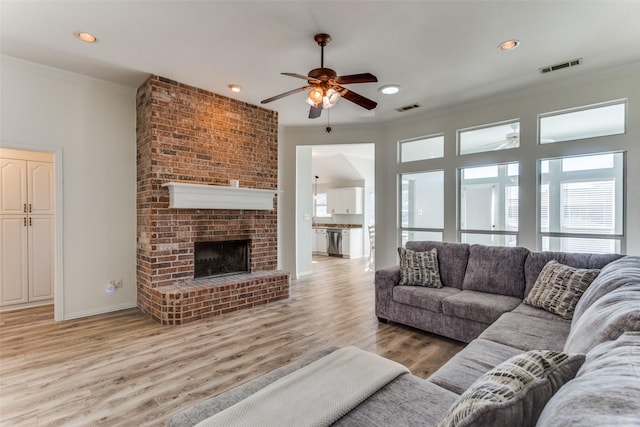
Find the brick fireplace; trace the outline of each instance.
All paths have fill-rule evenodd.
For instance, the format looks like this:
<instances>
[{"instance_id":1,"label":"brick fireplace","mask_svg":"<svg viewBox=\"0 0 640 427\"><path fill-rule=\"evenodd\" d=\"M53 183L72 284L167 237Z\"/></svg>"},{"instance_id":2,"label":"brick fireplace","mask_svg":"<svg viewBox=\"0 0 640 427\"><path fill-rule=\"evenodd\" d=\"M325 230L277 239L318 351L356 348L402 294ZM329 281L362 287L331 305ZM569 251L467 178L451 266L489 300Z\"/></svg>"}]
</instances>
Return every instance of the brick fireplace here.
<instances>
[{"instance_id":1,"label":"brick fireplace","mask_svg":"<svg viewBox=\"0 0 640 427\"><path fill-rule=\"evenodd\" d=\"M151 76L137 91L137 269L138 305L141 310L163 324L179 324L285 298L289 296L289 274L277 270L277 197L273 199L273 209L247 209L171 208L168 182L228 187L230 180L238 180L241 187L272 191L275 197L277 186L277 113L157 76ZM248 271L227 275L195 278L195 246L205 242L223 242L243 241L247 243Z\"/></svg>"}]
</instances>

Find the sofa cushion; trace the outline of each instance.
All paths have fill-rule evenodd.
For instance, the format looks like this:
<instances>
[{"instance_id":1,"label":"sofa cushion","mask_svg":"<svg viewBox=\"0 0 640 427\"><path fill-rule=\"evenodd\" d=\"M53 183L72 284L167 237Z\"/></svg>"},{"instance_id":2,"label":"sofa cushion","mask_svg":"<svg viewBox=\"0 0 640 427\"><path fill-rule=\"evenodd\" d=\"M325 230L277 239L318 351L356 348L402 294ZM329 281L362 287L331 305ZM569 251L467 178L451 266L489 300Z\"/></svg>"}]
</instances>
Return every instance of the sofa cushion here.
<instances>
[{"instance_id":1,"label":"sofa cushion","mask_svg":"<svg viewBox=\"0 0 640 427\"><path fill-rule=\"evenodd\" d=\"M625 285L621 286L598 299L572 324L571 331L565 344L565 350L585 353L604 341L615 340L626 331L640 331L640 281L631 281Z\"/></svg>"},{"instance_id":2,"label":"sofa cushion","mask_svg":"<svg viewBox=\"0 0 640 427\"><path fill-rule=\"evenodd\" d=\"M529 250L522 247L498 247L479 245L471 245L469 252L469 260L467 264L467 270L463 282L462 289L484 292L515 297L523 298L525 285L524 266Z\"/></svg>"},{"instance_id":3,"label":"sofa cushion","mask_svg":"<svg viewBox=\"0 0 640 427\"><path fill-rule=\"evenodd\" d=\"M525 267L526 287L524 296L526 297L532 288L542 269L549 261L555 260L563 264L577 268L590 269L601 269L606 265L611 262L624 256L617 254L597 254L579 253L557 252L543 251L545 252L531 252L528 256L525 262Z\"/></svg>"},{"instance_id":4,"label":"sofa cushion","mask_svg":"<svg viewBox=\"0 0 640 427\"><path fill-rule=\"evenodd\" d=\"M417 252L400 247L398 249L400 260L400 280L399 285L404 286L422 286L434 288L441 288L442 286L438 265L437 250L433 249L429 251Z\"/></svg>"},{"instance_id":5,"label":"sofa cushion","mask_svg":"<svg viewBox=\"0 0 640 427\"><path fill-rule=\"evenodd\" d=\"M584 361L584 355L571 355L560 352L545 350L536 350L517 355L500 364L479 378L469 389L465 391L451 408L440 426L444 427L481 426L504 427L519 426L535 426L538 418L547 402L562 385L572 379Z\"/></svg>"},{"instance_id":6,"label":"sofa cushion","mask_svg":"<svg viewBox=\"0 0 640 427\"><path fill-rule=\"evenodd\" d=\"M461 289L467 266L469 255L469 245L465 244L444 242L420 241L410 241L406 243L406 248L415 251L426 251L436 248L438 253L438 261L441 281L444 287L453 287Z\"/></svg>"},{"instance_id":7,"label":"sofa cushion","mask_svg":"<svg viewBox=\"0 0 640 427\"><path fill-rule=\"evenodd\" d=\"M447 297L463 291L456 288L449 287L433 288L414 286L397 286L393 288L393 300L400 303L416 307L423 308L430 311L438 313L442 313L442 301Z\"/></svg>"},{"instance_id":8,"label":"sofa cushion","mask_svg":"<svg viewBox=\"0 0 640 427\"><path fill-rule=\"evenodd\" d=\"M519 305L521 301L519 298L483 292L465 290L446 297L442 302L442 312L458 317L490 324L497 320L503 313L510 311Z\"/></svg>"},{"instance_id":9,"label":"sofa cushion","mask_svg":"<svg viewBox=\"0 0 640 427\"><path fill-rule=\"evenodd\" d=\"M640 257L634 256L628 256L619 259L608 264L602 268L598 276L585 292L576 306L574 313L574 324L579 316L596 301L603 296L608 294L620 287L632 282L640 283Z\"/></svg>"},{"instance_id":10,"label":"sofa cushion","mask_svg":"<svg viewBox=\"0 0 640 427\"><path fill-rule=\"evenodd\" d=\"M548 403L539 418L538 425L548 427L554 426L561 427L570 425L581 426L625 426L638 425L640 418L640 332L626 332L616 340L602 343L591 350L587 355L585 362L578 372L575 379L566 384Z\"/></svg>"},{"instance_id":11,"label":"sofa cushion","mask_svg":"<svg viewBox=\"0 0 640 427\"><path fill-rule=\"evenodd\" d=\"M524 303L520 303L511 313L518 313L523 315L528 316L536 317L549 320L554 321L558 319L558 315L549 312L543 309L531 306Z\"/></svg>"},{"instance_id":12,"label":"sofa cushion","mask_svg":"<svg viewBox=\"0 0 640 427\"><path fill-rule=\"evenodd\" d=\"M539 349L562 350L571 326L571 322L558 316L553 319L549 319L517 313L510 312L504 314L495 322L486 329L479 337L496 342L527 351L528 350Z\"/></svg>"},{"instance_id":13,"label":"sofa cushion","mask_svg":"<svg viewBox=\"0 0 640 427\"><path fill-rule=\"evenodd\" d=\"M601 271L598 269L579 269L561 264L554 260L550 260L541 271L531 291L524 300L526 304L543 309L567 319L572 319L574 310L577 303L585 291Z\"/></svg>"},{"instance_id":14,"label":"sofa cushion","mask_svg":"<svg viewBox=\"0 0 640 427\"><path fill-rule=\"evenodd\" d=\"M522 350L494 342L481 339L475 339L466 347L452 358L427 379L427 380L455 393L461 394L471 386L479 377L506 360L518 354L522 353Z\"/></svg>"},{"instance_id":15,"label":"sofa cushion","mask_svg":"<svg viewBox=\"0 0 640 427\"><path fill-rule=\"evenodd\" d=\"M422 379L411 375L402 375L381 389L332 425L332 427L351 427L355 426L382 427L396 426L401 427L426 426L434 426L444 418L449 407L455 402L459 395L449 391Z\"/></svg>"}]
</instances>

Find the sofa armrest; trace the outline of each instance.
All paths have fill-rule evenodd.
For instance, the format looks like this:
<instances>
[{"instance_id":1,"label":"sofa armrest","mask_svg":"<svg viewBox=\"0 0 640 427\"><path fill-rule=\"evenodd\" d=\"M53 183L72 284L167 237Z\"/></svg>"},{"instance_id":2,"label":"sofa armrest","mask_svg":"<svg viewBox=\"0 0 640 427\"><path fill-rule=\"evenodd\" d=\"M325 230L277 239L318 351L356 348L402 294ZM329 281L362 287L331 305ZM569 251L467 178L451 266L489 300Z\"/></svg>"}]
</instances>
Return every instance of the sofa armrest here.
<instances>
[{"instance_id":1,"label":"sofa armrest","mask_svg":"<svg viewBox=\"0 0 640 427\"><path fill-rule=\"evenodd\" d=\"M381 320L385 320L389 318L389 312L388 308L392 299L393 288L400 282L400 267L398 266L382 269L375 271L375 308L376 316Z\"/></svg>"}]
</instances>

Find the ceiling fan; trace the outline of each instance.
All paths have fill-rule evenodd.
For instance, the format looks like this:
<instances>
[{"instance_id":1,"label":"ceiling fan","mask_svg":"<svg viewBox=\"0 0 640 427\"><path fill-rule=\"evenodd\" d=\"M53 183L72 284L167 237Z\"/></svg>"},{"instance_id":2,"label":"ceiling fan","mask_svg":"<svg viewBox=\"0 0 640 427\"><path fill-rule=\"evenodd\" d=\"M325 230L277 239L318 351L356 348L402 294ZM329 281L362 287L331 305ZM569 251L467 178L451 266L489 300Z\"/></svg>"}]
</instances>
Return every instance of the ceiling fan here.
<instances>
[{"instance_id":1,"label":"ceiling fan","mask_svg":"<svg viewBox=\"0 0 640 427\"><path fill-rule=\"evenodd\" d=\"M504 140L496 141L481 145L478 147L481 151L490 150L501 150L506 149L515 148L519 147L519 139L518 124L513 122L510 126L512 131L505 135Z\"/></svg>"},{"instance_id":2,"label":"ceiling fan","mask_svg":"<svg viewBox=\"0 0 640 427\"><path fill-rule=\"evenodd\" d=\"M324 67L324 48L332 38L327 34L322 33L314 35L314 39L321 48L321 67L309 71L307 76L295 73L281 73L281 74L302 79L307 80L308 85L272 97L261 101L262 105L302 91L309 90L309 95L306 102L311 105L308 118L313 119L320 117L322 110L333 106L342 97L368 110L374 109L378 103L341 86L347 84L378 82L377 78L373 75L369 73L356 74L343 76L338 76L336 72L332 69Z\"/></svg>"}]
</instances>

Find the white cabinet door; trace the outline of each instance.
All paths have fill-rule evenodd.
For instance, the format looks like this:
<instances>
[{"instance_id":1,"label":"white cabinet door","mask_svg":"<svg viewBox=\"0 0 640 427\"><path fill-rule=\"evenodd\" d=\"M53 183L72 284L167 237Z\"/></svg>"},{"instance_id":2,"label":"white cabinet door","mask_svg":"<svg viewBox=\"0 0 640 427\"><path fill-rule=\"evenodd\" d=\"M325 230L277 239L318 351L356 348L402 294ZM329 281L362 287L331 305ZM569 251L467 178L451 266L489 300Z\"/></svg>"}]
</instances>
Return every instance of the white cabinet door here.
<instances>
[{"instance_id":1,"label":"white cabinet door","mask_svg":"<svg viewBox=\"0 0 640 427\"><path fill-rule=\"evenodd\" d=\"M361 258L363 255L363 232L361 228L353 228L349 229L342 229L342 251L343 257L348 258Z\"/></svg>"},{"instance_id":2,"label":"white cabinet door","mask_svg":"<svg viewBox=\"0 0 640 427\"><path fill-rule=\"evenodd\" d=\"M342 194L342 206L344 213L349 214L363 214L363 187L353 187L351 188L345 188Z\"/></svg>"},{"instance_id":3,"label":"white cabinet door","mask_svg":"<svg viewBox=\"0 0 640 427\"><path fill-rule=\"evenodd\" d=\"M53 184L54 185L53 163L29 161L27 165L28 169L28 188L27 192L28 196L28 212L35 215L47 214L51 216L54 212Z\"/></svg>"},{"instance_id":4,"label":"white cabinet door","mask_svg":"<svg viewBox=\"0 0 640 427\"><path fill-rule=\"evenodd\" d=\"M327 208L329 213L334 214L363 214L363 187L350 187L348 188L341 188L331 189L327 191Z\"/></svg>"},{"instance_id":5,"label":"white cabinet door","mask_svg":"<svg viewBox=\"0 0 640 427\"><path fill-rule=\"evenodd\" d=\"M29 300L32 301L44 300L53 298L53 216L49 215L33 216L29 218L28 235L29 269Z\"/></svg>"},{"instance_id":6,"label":"white cabinet door","mask_svg":"<svg viewBox=\"0 0 640 427\"><path fill-rule=\"evenodd\" d=\"M327 236L326 229L316 229L316 234L315 232L316 240L316 252L319 254L327 254Z\"/></svg>"},{"instance_id":7,"label":"white cabinet door","mask_svg":"<svg viewBox=\"0 0 640 427\"><path fill-rule=\"evenodd\" d=\"M12 216L4 215L0 217L0 240L1 244L0 265L0 305L8 305L28 302L28 272L27 219L25 215L14 215Z\"/></svg>"},{"instance_id":8,"label":"white cabinet door","mask_svg":"<svg viewBox=\"0 0 640 427\"><path fill-rule=\"evenodd\" d=\"M20 215L26 213L28 200L27 199L27 162L24 160L19 160L2 158L0 161L0 214L7 215Z\"/></svg>"},{"instance_id":9,"label":"white cabinet door","mask_svg":"<svg viewBox=\"0 0 640 427\"><path fill-rule=\"evenodd\" d=\"M330 214L338 214L342 213L342 206L341 193L340 189L328 189L327 192L327 212Z\"/></svg>"},{"instance_id":10,"label":"white cabinet door","mask_svg":"<svg viewBox=\"0 0 640 427\"><path fill-rule=\"evenodd\" d=\"M351 243L351 239L350 230L348 229L343 229L342 232L342 253L343 257L350 258Z\"/></svg>"},{"instance_id":11,"label":"white cabinet door","mask_svg":"<svg viewBox=\"0 0 640 427\"><path fill-rule=\"evenodd\" d=\"M315 229L312 229L312 254L315 254L317 251L317 234Z\"/></svg>"}]
</instances>

